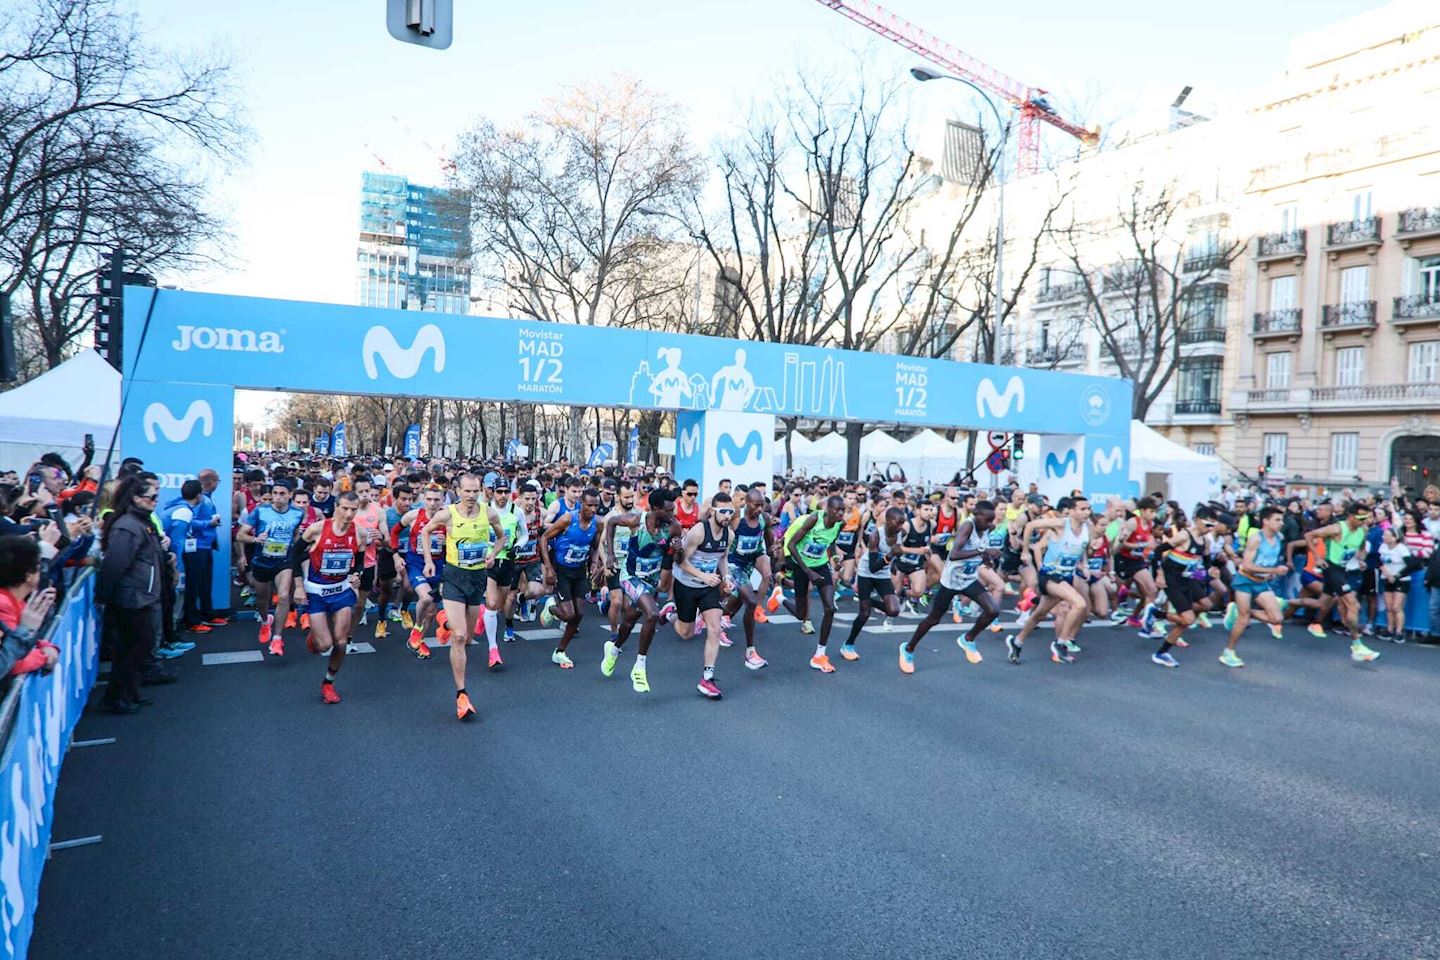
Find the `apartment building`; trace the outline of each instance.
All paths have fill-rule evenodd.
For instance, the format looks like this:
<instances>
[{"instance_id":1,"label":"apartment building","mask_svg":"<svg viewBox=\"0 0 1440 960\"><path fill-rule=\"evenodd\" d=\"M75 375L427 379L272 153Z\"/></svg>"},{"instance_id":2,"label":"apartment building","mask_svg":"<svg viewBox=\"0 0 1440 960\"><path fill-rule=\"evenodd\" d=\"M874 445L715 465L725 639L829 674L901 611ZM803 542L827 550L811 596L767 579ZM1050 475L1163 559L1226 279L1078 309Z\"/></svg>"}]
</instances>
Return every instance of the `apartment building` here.
<instances>
[{"instance_id":1,"label":"apartment building","mask_svg":"<svg viewBox=\"0 0 1440 960\"><path fill-rule=\"evenodd\" d=\"M1440 130L1430 119L1440 105L1440 9L1431 3L1396 3L1295 39L1285 76L1258 98L1241 130L1250 149L1238 217L1250 240L1244 258L1232 267L1244 273L1242 322L1228 412L1233 422L1233 458L1246 471L1267 464L1271 475L1299 488L1381 483L1396 475L1406 486L1419 487L1440 478Z\"/></svg>"}]
</instances>

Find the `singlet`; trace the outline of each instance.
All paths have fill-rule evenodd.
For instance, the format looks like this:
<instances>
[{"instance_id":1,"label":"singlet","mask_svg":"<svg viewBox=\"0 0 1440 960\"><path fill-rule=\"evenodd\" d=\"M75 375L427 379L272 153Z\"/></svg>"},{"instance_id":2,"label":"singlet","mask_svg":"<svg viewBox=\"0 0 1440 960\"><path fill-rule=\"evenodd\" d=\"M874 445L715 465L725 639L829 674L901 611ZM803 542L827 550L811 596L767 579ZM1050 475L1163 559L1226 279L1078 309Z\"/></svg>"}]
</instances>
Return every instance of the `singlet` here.
<instances>
[{"instance_id":1,"label":"singlet","mask_svg":"<svg viewBox=\"0 0 1440 960\"><path fill-rule=\"evenodd\" d=\"M1052 536L1046 546L1041 565L1041 572L1058 579L1064 579L1073 576L1077 565L1091 537L1088 522L1082 524L1079 531L1073 530L1070 519L1066 518L1058 536Z\"/></svg>"},{"instance_id":2,"label":"singlet","mask_svg":"<svg viewBox=\"0 0 1440 960\"><path fill-rule=\"evenodd\" d=\"M805 566L815 568L825 565L828 559L829 548L837 539L843 522L839 520L829 527L823 526L823 513L817 513L813 524L807 534L799 540L796 550ZM792 540L799 527L795 526L786 532L787 545Z\"/></svg>"},{"instance_id":3,"label":"singlet","mask_svg":"<svg viewBox=\"0 0 1440 960\"><path fill-rule=\"evenodd\" d=\"M1257 567L1274 567L1279 566L1284 544L1283 538L1278 532L1272 540L1267 538L1262 530L1255 529L1251 531L1258 539L1258 543L1253 565ZM1244 582L1258 582L1252 577L1243 573L1236 573L1235 579Z\"/></svg>"},{"instance_id":4,"label":"singlet","mask_svg":"<svg viewBox=\"0 0 1440 960\"><path fill-rule=\"evenodd\" d=\"M937 546L947 547L953 539L959 521L958 510L947 517L943 510L937 511L937 516L934 526L935 532L931 542Z\"/></svg>"},{"instance_id":5,"label":"singlet","mask_svg":"<svg viewBox=\"0 0 1440 960\"><path fill-rule=\"evenodd\" d=\"M348 586L347 580L354 566L359 549L355 526L351 524L343 534L336 533L334 519L327 519L324 523L321 534L316 543L310 547L308 555L309 562L305 586L307 593L323 596L330 596L343 592Z\"/></svg>"},{"instance_id":6,"label":"singlet","mask_svg":"<svg viewBox=\"0 0 1440 960\"><path fill-rule=\"evenodd\" d=\"M517 507L512 500L502 508L497 509L501 529L506 537L507 545L501 556L505 558L514 559L521 549L520 545L522 540L528 542L530 538L523 511Z\"/></svg>"},{"instance_id":7,"label":"singlet","mask_svg":"<svg viewBox=\"0 0 1440 960\"><path fill-rule=\"evenodd\" d=\"M1119 555L1132 560L1143 560L1148 553L1154 538L1153 531L1153 521L1147 524L1137 513L1135 517L1136 527L1128 539L1143 545L1137 548L1122 547Z\"/></svg>"},{"instance_id":8,"label":"singlet","mask_svg":"<svg viewBox=\"0 0 1440 960\"><path fill-rule=\"evenodd\" d=\"M623 579L637 580L655 584L660 576L663 558L668 548L670 528L668 524L651 533L648 526L648 513L641 513L639 525L629 540L626 559L621 568Z\"/></svg>"},{"instance_id":9,"label":"singlet","mask_svg":"<svg viewBox=\"0 0 1440 960\"><path fill-rule=\"evenodd\" d=\"M900 541L898 536L894 541L887 540L885 528L876 526L872 518L864 534L865 540L861 545L857 566L857 576L873 579L888 579L892 562L899 553ZM871 551L867 548L872 530L877 535L877 544L878 564L872 562Z\"/></svg>"},{"instance_id":10,"label":"singlet","mask_svg":"<svg viewBox=\"0 0 1440 960\"><path fill-rule=\"evenodd\" d=\"M458 505L450 508L450 519L445 547L446 564L462 569L475 570L483 568L491 541L488 515L489 507L481 502L477 507L477 513L474 517L466 518L459 513Z\"/></svg>"},{"instance_id":11,"label":"singlet","mask_svg":"<svg viewBox=\"0 0 1440 960\"><path fill-rule=\"evenodd\" d=\"M929 542L934 528L933 523L922 532L917 528L913 518L902 529L902 546L914 548L926 546ZM917 568L925 561L923 556L915 554L901 554L896 559L897 566L908 568Z\"/></svg>"},{"instance_id":12,"label":"singlet","mask_svg":"<svg viewBox=\"0 0 1440 960\"><path fill-rule=\"evenodd\" d=\"M392 505L387 507L385 511L385 530L394 531L400 524L403 514ZM397 550L397 541L400 545L399 552L404 553L405 541L398 541L393 535L385 538L385 546L392 551Z\"/></svg>"},{"instance_id":13,"label":"singlet","mask_svg":"<svg viewBox=\"0 0 1440 960\"><path fill-rule=\"evenodd\" d=\"M582 568L588 559L600 525L599 517L592 517L589 528L582 528L580 517L577 511L571 518L564 531L550 542L552 561L555 565L573 570Z\"/></svg>"},{"instance_id":14,"label":"singlet","mask_svg":"<svg viewBox=\"0 0 1440 960\"><path fill-rule=\"evenodd\" d=\"M255 564L271 567L285 563L292 543L305 515L303 511L289 506L283 513L266 504L249 512L243 522L257 534L267 534L267 539L256 544Z\"/></svg>"},{"instance_id":15,"label":"singlet","mask_svg":"<svg viewBox=\"0 0 1440 960\"><path fill-rule=\"evenodd\" d=\"M372 501L356 513L353 523L358 529L366 531L367 537L364 565L368 568L377 565L378 551L379 531L384 515L380 506Z\"/></svg>"},{"instance_id":16,"label":"singlet","mask_svg":"<svg viewBox=\"0 0 1440 960\"><path fill-rule=\"evenodd\" d=\"M861 522L861 511L857 508L847 512L842 522L841 529L836 539L837 549L848 552L855 544L859 533Z\"/></svg>"},{"instance_id":17,"label":"singlet","mask_svg":"<svg viewBox=\"0 0 1440 960\"><path fill-rule=\"evenodd\" d=\"M1186 548L1172 547L1165 552L1163 560L1181 569L1188 577L1197 578L1205 573L1201 557L1196 549L1196 545L1194 536L1187 527L1184 531L1188 542Z\"/></svg>"},{"instance_id":18,"label":"singlet","mask_svg":"<svg viewBox=\"0 0 1440 960\"><path fill-rule=\"evenodd\" d=\"M328 519L333 517L336 501L336 499L333 495L323 500L312 497L312 506L324 516Z\"/></svg>"},{"instance_id":19,"label":"singlet","mask_svg":"<svg viewBox=\"0 0 1440 960\"><path fill-rule=\"evenodd\" d=\"M762 511L754 524L750 523L742 510L739 516L731 549L730 558L731 563L738 566L750 566L765 552L765 531L768 524L768 516Z\"/></svg>"},{"instance_id":20,"label":"singlet","mask_svg":"<svg viewBox=\"0 0 1440 960\"><path fill-rule=\"evenodd\" d=\"M687 512L684 508L684 500L682 498L675 501L674 516L683 531L687 531L699 521L700 508L698 499L691 511Z\"/></svg>"},{"instance_id":21,"label":"singlet","mask_svg":"<svg viewBox=\"0 0 1440 960\"><path fill-rule=\"evenodd\" d=\"M689 557L689 564L702 573L717 574L721 561L729 551L731 529L723 525L718 536L714 531L714 523L708 520L703 524L704 535L700 544ZM678 562L678 556L673 572L675 580L689 587L697 589L707 589L708 585L687 573Z\"/></svg>"},{"instance_id":22,"label":"singlet","mask_svg":"<svg viewBox=\"0 0 1440 960\"><path fill-rule=\"evenodd\" d=\"M515 509L523 514L528 534L524 542L516 546L514 553L514 557L516 564L523 566L536 562L538 557L538 538L543 529L543 512L538 502L533 509L527 511L513 503L506 509Z\"/></svg>"},{"instance_id":23,"label":"singlet","mask_svg":"<svg viewBox=\"0 0 1440 960\"><path fill-rule=\"evenodd\" d=\"M612 534L612 549L618 568L626 565L630 541L634 532L627 526L617 523ZM617 502L616 509L619 516L624 517L639 515L643 516L643 512L634 508L626 510L621 509Z\"/></svg>"},{"instance_id":24,"label":"singlet","mask_svg":"<svg viewBox=\"0 0 1440 960\"><path fill-rule=\"evenodd\" d=\"M1359 569L1358 555L1366 540L1367 529L1362 525L1352 531L1343 520L1339 525L1341 529L1341 537L1327 541L1325 558L1328 565L1348 569Z\"/></svg>"},{"instance_id":25,"label":"singlet","mask_svg":"<svg viewBox=\"0 0 1440 960\"><path fill-rule=\"evenodd\" d=\"M940 582L947 589L958 591L964 590L976 581L979 570L983 563L983 552L986 548L986 540L975 529L972 524L969 536L964 546L964 551L977 551L975 556L960 560L946 559L941 573Z\"/></svg>"},{"instance_id":26,"label":"singlet","mask_svg":"<svg viewBox=\"0 0 1440 960\"><path fill-rule=\"evenodd\" d=\"M415 519L409 529L408 538L410 551L423 560L424 552L421 548L419 539L424 528L431 519L426 508L420 507L417 512ZM449 552L446 543L446 530L442 527L438 527L430 533L430 555L436 559L437 564L447 562Z\"/></svg>"}]
</instances>

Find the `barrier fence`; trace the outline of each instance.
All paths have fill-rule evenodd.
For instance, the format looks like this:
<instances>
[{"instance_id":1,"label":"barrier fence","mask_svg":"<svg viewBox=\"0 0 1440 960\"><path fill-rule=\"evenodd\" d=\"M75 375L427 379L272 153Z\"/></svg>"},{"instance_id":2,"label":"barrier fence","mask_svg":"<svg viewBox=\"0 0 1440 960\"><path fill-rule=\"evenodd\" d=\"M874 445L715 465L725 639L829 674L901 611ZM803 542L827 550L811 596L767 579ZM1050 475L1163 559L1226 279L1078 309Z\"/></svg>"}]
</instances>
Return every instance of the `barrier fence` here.
<instances>
[{"instance_id":1,"label":"barrier fence","mask_svg":"<svg viewBox=\"0 0 1440 960\"><path fill-rule=\"evenodd\" d=\"M54 799L60 770L72 734L94 684L98 669L99 625L94 602L95 576L88 570L71 585L45 636L59 647L58 661L51 673L33 673L17 678L0 705L0 816L0 885L4 885L0 908L0 958L24 958L32 933L41 877L51 838L54 815Z\"/></svg>"}]
</instances>

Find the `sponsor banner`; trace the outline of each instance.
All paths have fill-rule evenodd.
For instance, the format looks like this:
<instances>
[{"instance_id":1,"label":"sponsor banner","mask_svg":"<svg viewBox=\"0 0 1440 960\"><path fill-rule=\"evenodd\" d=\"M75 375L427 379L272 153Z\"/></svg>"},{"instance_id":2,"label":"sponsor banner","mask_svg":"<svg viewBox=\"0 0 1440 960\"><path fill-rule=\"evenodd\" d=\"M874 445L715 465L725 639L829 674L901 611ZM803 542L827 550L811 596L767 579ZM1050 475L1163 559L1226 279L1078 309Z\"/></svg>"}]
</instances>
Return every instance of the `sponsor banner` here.
<instances>
[{"instance_id":1,"label":"sponsor banner","mask_svg":"<svg viewBox=\"0 0 1440 960\"><path fill-rule=\"evenodd\" d=\"M736 485L763 482L769 486L773 481L773 463L775 451L775 418L771 415L736 412L713 411L704 413L683 412L676 416L676 479L696 479L702 491L714 492L723 478Z\"/></svg>"},{"instance_id":2,"label":"sponsor banner","mask_svg":"<svg viewBox=\"0 0 1440 960\"><path fill-rule=\"evenodd\" d=\"M638 426L631 426L627 444L626 464L632 464L638 463L639 457L640 434Z\"/></svg>"},{"instance_id":3,"label":"sponsor banner","mask_svg":"<svg viewBox=\"0 0 1440 960\"><path fill-rule=\"evenodd\" d=\"M85 575L72 586L54 622L50 638L59 648L59 658L51 673L33 673L17 680L17 703L12 730L0 754L0 875L3 879L3 897L0 901L0 958L24 958L32 934L40 882L52 834L56 785L73 730L94 684L98 667L99 631L93 597L95 576Z\"/></svg>"},{"instance_id":4,"label":"sponsor banner","mask_svg":"<svg viewBox=\"0 0 1440 960\"><path fill-rule=\"evenodd\" d=\"M603 327L426 314L405 311L127 287L126 375L143 380L165 381L174 378L233 387L420 396L673 410L713 411L1045 433L1127 435L1132 390L1129 381L1037 370ZM155 306L141 356L139 326L154 296ZM485 357L485 376L479 377L463 357Z\"/></svg>"},{"instance_id":5,"label":"sponsor banner","mask_svg":"<svg viewBox=\"0 0 1440 960\"><path fill-rule=\"evenodd\" d=\"M331 433L332 439L332 455L336 457L344 457L348 456L348 445L347 428L345 422L339 422L334 427Z\"/></svg>"},{"instance_id":6,"label":"sponsor banner","mask_svg":"<svg viewBox=\"0 0 1440 960\"><path fill-rule=\"evenodd\" d=\"M614 445L610 443L600 443L591 453L587 461L587 467L592 469L602 466L606 461L614 459L615 453Z\"/></svg>"},{"instance_id":7,"label":"sponsor banner","mask_svg":"<svg viewBox=\"0 0 1440 960\"><path fill-rule=\"evenodd\" d=\"M418 458L420 449L421 425L412 423L407 429L404 436L403 454L406 458L413 459Z\"/></svg>"}]
</instances>

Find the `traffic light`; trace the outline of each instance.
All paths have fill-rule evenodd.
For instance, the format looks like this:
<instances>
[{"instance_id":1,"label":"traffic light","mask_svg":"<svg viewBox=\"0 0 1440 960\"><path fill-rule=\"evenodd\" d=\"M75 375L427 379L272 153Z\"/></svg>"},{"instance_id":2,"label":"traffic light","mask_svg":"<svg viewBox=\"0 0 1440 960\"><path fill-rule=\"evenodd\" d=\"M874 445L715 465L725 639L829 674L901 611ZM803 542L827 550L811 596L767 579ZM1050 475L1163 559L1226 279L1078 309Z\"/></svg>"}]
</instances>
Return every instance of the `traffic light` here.
<instances>
[{"instance_id":1,"label":"traffic light","mask_svg":"<svg viewBox=\"0 0 1440 960\"><path fill-rule=\"evenodd\" d=\"M98 353L118 371L122 369L124 347L123 342L123 289L125 285L155 287L157 281L148 274L124 271L124 250L117 248L103 255L97 277L96 312L94 334L94 346Z\"/></svg>"},{"instance_id":2,"label":"traffic light","mask_svg":"<svg viewBox=\"0 0 1440 960\"><path fill-rule=\"evenodd\" d=\"M1013 449L1013 460L1019 461L1024 459L1024 442L1022 433L1015 433L1012 441Z\"/></svg>"}]
</instances>

